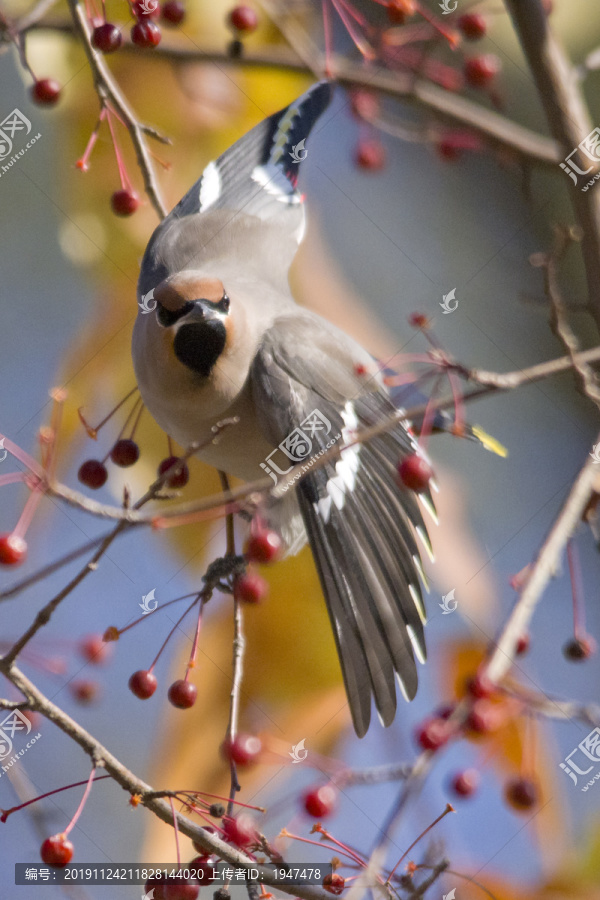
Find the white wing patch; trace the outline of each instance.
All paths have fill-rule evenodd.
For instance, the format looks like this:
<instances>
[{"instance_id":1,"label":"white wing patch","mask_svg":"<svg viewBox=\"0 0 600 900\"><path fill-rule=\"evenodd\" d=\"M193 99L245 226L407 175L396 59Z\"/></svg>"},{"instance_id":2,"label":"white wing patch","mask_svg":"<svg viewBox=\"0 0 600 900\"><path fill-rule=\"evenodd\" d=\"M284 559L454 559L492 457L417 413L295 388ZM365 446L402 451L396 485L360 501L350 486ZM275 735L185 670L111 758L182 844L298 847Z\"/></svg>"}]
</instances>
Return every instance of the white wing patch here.
<instances>
[{"instance_id":1,"label":"white wing patch","mask_svg":"<svg viewBox=\"0 0 600 900\"><path fill-rule=\"evenodd\" d=\"M356 474L360 465L361 444L343 450L338 461L335 466L336 475L327 481L327 497L321 499L317 505L319 513L325 522L329 521L332 501L339 511L344 507L347 491L352 492L356 484ZM348 401L341 414L345 425L342 429L342 442L346 443L352 440L359 425L352 401Z\"/></svg>"},{"instance_id":2,"label":"white wing patch","mask_svg":"<svg viewBox=\"0 0 600 900\"><path fill-rule=\"evenodd\" d=\"M258 184L264 191L278 200L287 204L293 205L297 205L301 203L301 199L282 171L274 166L256 166L251 173L252 180Z\"/></svg>"},{"instance_id":3,"label":"white wing patch","mask_svg":"<svg viewBox=\"0 0 600 900\"><path fill-rule=\"evenodd\" d=\"M217 202L221 194L222 185L220 173L216 162L212 161L206 167L202 175L199 196L200 212L204 212Z\"/></svg>"}]
</instances>

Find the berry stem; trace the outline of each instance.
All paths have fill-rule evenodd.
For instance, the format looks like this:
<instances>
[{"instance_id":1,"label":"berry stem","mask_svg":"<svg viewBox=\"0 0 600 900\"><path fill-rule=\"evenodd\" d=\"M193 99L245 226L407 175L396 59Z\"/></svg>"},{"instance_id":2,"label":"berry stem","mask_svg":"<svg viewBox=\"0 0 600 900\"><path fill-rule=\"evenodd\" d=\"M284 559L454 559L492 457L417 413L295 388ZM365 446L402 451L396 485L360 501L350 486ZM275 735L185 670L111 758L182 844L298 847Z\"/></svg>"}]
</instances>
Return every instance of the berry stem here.
<instances>
[{"instance_id":1,"label":"berry stem","mask_svg":"<svg viewBox=\"0 0 600 900\"><path fill-rule=\"evenodd\" d=\"M329 850L335 851L337 848L334 846L329 846L323 841L317 841L289 832L285 827L280 831L280 836L288 838L323 848L324 847ZM354 861L356 861L353 854L348 850L340 849L340 852Z\"/></svg>"},{"instance_id":2,"label":"berry stem","mask_svg":"<svg viewBox=\"0 0 600 900\"><path fill-rule=\"evenodd\" d=\"M364 859L347 845L337 840L329 832L319 825L314 829L317 831L339 848L344 851L354 859L362 868L366 868L368 862Z\"/></svg>"},{"instance_id":3,"label":"berry stem","mask_svg":"<svg viewBox=\"0 0 600 900\"><path fill-rule=\"evenodd\" d=\"M78 415L80 420L89 436L93 439L96 440L99 431L131 396L138 390L137 384L101 421L96 427L93 427L88 424L82 413L83 406L78 409Z\"/></svg>"},{"instance_id":4,"label":"berry stem","mask_svg":"<svg viewBox=\"0 0 600 900\"><path fill-rule=\"evenodd\" d=\"M389 884L394 874L401 863L407 856L408 854L419 841L428 833L449 813L455 811L451 804L448 803L443 813L438 816L413 842L407 849L397 862L389 874L386 884Z\"/></svg>"},{"instance_id":5,"label":"berry stem","mask_svg":"<svg viewBox=\"0 0 600 900\"><path fill-rule=\"evenodd\" d=\"M436 396L438 393L442 378L441 375L436 378L432 387L430 395L427 402L426 407L421 426L419 430L419 445L424 451L426 449L429 437L431 433L431 429L433 418L437 409L435 402Z\"/></svg>"},{"instance_id":6,"label":"berry stem","mask_svg":"<svg viewBox=\"0 0 600 900\"><path fill-rule=\"evenodd\" d=\"M103 121L106 116L106 108L103 102L97 123L92 132L82 156L77 162L77 167L86 172L89 168L88 163L99 134L99 130Z\"/></svg>"},{"instance_id":7,"label":"berry stem","mask_svg":"<svg viewBox=\"0 0 600 900\"><path fill-rule=\"evenodd\" d=\"M179 626L187 614L191 611L202 595L200 594L196 594L193 602L183 613L175 623L164 641L157 654L148 671L152 672L172 636Z\"/></svg>"},{"instance_id":8,"label":"berry stem","mask_svg":"<svg viewBox=\"0 0 600 900\"><path fill-rule=\"evenodd\" d=\"M376 53L365 38L360 34L342 6L340 0L331 0L332 5L338 14L354 44L365 59L372 60L376 59Z\"/></svg>"},{"instance_id":9,"label":"berry stem","mask_svg":"<svg viewBox=\"0 0 600 900\"><path fill-rule=\"evenodd\" d=\"M568 541L566 549L571 584L573 608L573 622L574 636L576 640L580 640L584 639L586 635L585 620L585 606L583 602L583 587L579 557L576 547L572 539Z\"/></svg>"},{"instance_id":10,"label":"berry stem","mask_svg":"<svg viewBox=\"0 0 600 900\"><path fill-rule=\"evenodd\" d=\"M6 436L0 433L0 441L8 452L22 463L27 468L41 479L44 480L46 474L42 466L32 457L23 450Z\"/></svg>"},{"instance_id":11,"label":"berry stem","mask_svg":"<svg viewBox=\"0 0 600 900\"><path fill-rule=\"evenodd\" d=\"M0 821L5 822L10 814L25 808L32 804L58 793L65 791L72 788L89 784L89 779L87 779L82 781L74 783L49 791L7 810L3 810L0 817ZM92 780L96 781L112 778L112 775L101 775Z\"/></svg>"},{"instance_id":12,"label":"berry stem","mask_svg":"<svg viewBox=\"0 0 600 900\"><path fill-rule=\"evenodd\" d=\"M80 816L86 803L90 793L94 779L94 775L97 768L94 766L87 781L87 785L79 805L69 825L64 829L63 833L66 837L73 828Z\"/></svg>"},{"instance_id":13,"label":"berry stem","mask_svg":"<svg viewBox=\"0 0 600 900\"><path fill-rule=\"evenodd\" d=\"M172 795L169 799L169 803L171 808L173 823L174 835L176 848L177 862L178 866L182 865L181 864L181 854L179 836L178 818L175 809L174 801Z\"/></svg>"},{"instance_id":14,"label":"berry stem","mask_svg":"<svg viewBox=\"0 0 600 900\"><path fill-rule=\"evenodd\" d=\"M13 472L0 476L0 487L2 487L14 483L22 483L27 481L28 477L27 473L19 472Z\"/></svg>"},{"instance_id":15,"label":"berry stem","mask_svg":"<svg viewBox=\"0 0 600 900\"><path fill-rule=\"evenodd\" d=\"M133 187L127 173L125 164L121 154L117 140L116 135L111 116L115 114L111 110L107 105L107 121L109 128L114 150L122 188L125 190L133 191Z\"/></svg>"},{"instance_id":16,"label":"berry stem","mask_svg":"<svg viewBox=\"0 0 600 900\"><path fill-rule=\"evenodd\" d=\"M26 502L20 517L12 533L17 537L24 538L34 516L38 506L44 494L45 489L42 482L38 482L32 491Z\"/></svg>"},{"instance_id":17,"label":"berry stem","mask_svg":"<svg viewBox=\"0 0 600 900\"><path fill-rule=\"evenodd\" d=\"M157 609L140 617L121 629L117 629L119 637L127 631L147 619L152 615L157 612L159 608L157 606ZM198 597L198 592L191 592L187 594L173 599L161 605L160 609L163 609L171 605L184 599L188 599L190 597Z\"/></svg>"},{"instance_id":18,"label":"berry stem","mask_svg":"<svg viewBox=\"0 0 600 900\"><path fill-rule=\"evenodd\" d=\"M201 629L204 605L205 599L202 593L199 593L196 598L200 601L196 627L194 638L187 670L185 676L185 680L187 680L191 669L195 667L200 634Z\"/></svg>"},{"instance_id":19,"label":"berry stem","mask_svg":"<svg viewBox=\"0 0 600 900\"><path fill-rule=\"evenodd\" d=\"M331 19L330 12L327 0L321 0L324 32L325 62L325 74L329 79L332 73L331 66L332 47L331 24Z\"/></svg>"}]
</instances>

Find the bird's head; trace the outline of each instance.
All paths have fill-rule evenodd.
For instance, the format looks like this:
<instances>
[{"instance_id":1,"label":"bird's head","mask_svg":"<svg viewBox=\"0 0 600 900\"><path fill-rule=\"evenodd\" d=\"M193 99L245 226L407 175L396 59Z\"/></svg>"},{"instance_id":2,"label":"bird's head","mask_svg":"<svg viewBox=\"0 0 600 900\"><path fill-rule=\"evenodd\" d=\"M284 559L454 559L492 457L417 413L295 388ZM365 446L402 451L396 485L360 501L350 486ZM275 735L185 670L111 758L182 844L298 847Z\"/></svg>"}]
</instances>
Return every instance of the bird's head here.
<instances>
[{"instance_id":1,"label":"bird's head","mask_svg":"<svg viewBox=\"0 0 600 900\"><path fill-rule=\"evenodd\" d=\"M228 355L232 349L234 341L231 302L223 282L217 278L205 277L193 272L181 272L162 281L154 290L153 296L156 301L155 322L163 341L172 349L176 359L194 373L200 376L208 377L219 359Z\"/></svg>"}]
</instances>

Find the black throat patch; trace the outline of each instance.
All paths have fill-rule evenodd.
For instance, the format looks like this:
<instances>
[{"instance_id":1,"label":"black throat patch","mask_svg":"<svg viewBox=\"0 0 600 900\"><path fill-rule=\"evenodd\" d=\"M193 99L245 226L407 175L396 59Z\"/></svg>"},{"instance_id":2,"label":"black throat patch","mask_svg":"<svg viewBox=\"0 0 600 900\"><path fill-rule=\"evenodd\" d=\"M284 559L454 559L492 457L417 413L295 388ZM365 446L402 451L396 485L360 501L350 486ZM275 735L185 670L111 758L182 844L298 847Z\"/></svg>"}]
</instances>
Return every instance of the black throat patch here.
<instances>
[{"instance_id":1,"label":"black throat patch","mask_svg":"<svg viewBox=\"0 0 600 900\"><path fill-rule=\"evenodd\" d=\"M179 361L196 373L206 377L210 374L225 346L227 334L224 324L218 319L209 319L199 323L184 324L178 329L174 342L174 348L175 354Z\"/></svg>"}]
</instances>

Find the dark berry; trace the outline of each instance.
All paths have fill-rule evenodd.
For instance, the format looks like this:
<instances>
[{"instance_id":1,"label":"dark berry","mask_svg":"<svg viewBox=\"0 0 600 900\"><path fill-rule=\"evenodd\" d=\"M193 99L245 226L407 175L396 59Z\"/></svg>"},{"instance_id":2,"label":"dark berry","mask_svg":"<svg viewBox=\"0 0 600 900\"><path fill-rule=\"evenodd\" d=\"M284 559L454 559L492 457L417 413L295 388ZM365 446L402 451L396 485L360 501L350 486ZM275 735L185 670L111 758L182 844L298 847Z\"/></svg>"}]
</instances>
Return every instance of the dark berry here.
<instances>
[{"instance_id":1,"label":"dark berry","mask_svg":"<svg viewBox=\"0 0 600 900\"><path fill-rule=\"evenodd\" d=\"M479 785L480 777L478 770L474 769L467 769L458 773L452 778L451 785L452 791L460 797L470 797L477 789Z\"/></svg>"},{"instance_id":2,"label":"dark berry","mask_svg":"<svg viewBox=\"0 0 600 900\"><path fill-rule=\"evenodd\" d=\"M91 42L94 47L104 53L109 53L118 50L122 43L122 37L121 32L118 27L110 23L107 22L93 29Z\"/></svg>"},{"instance_id":3,"label":"dark berry","mask_svg":"<svg viewBox=\"0 0 600 900\"><path fill-rule=\"evenodd\" d=\"M31 88L31 98L36 104L41 105L51 106L56 104L60 98L61 88L58 82L53 79L48 78L36 81Z\"/></svg>"},{"instance_id":4,"label":"dark berry","mask_svg":"<svg viewBox=\"0 0 600 900\"><path fill-rule=\"evenodd\" d=\"M111 460L117 465L121 467L128 467L136 463L140 454L139 447L135 441L128 439L120 439L114 445L110 453Z\"/></svg>"},{"instance_id":5,"label":"dark berry","mask_svg":"<svg viewBox=\"0 0 600 900\"><path fill-rule=\"evenodd\" d=\"M281 539L277 533L271 530L258 530L250 535L244 548L244 552L248 560L255 563L266 564L274 562L281 554L283 547Z\"/></svg>"},{"instance_id":6,"label":"dark berry","mask_svg":"<svg viewBox=\"0 0 600 900\"><path fill-rule=\"evenodd\" d=\"M461 148L450 138L442 138L435 145L438 155L443 159L450 162L455 161L461 157Z\"/></svg>"},{"instance_id":7,"label":"dark berry","mask_svg":"<svg viewBox=\"0 0 600 900\"><path fill-rule=\"evenodd\" d=\"M458 28L466 39L473 41L478 40L484 37L487 31L487 21L483 15L475 13L468 13L461 16L458 20Z\"/></svg>"},{"instance_id":8,"label":"dark berry","mask_svg":"<svg viewBox=\"0 0 600 900\"><path fill-rule=\"evenodd\" d=\"M246 766L256 761L260 754L262 749L262 744L260 739L256 736L249 734L238 734L233 741L229 740L224 741L221 747L221 752L225 759L230 760L241 766Z\"/></svg>"},{"instance_id":9,"label":"dark berry","mask_svg":"<svg viewBox=\"0 0 600 900\"><path fill-rule=\"evenodd\" d=\"M416 312L409 315L408 320L410 325L415 328L424 329L428 328L430 321L426 315L421 313Z\"/></svg>"},{"instance_id":10,"label":"dark berry","mask_svg":"<svg viewBox=\"0 0 600 900\"><path fill-rule=\"evenodd\" d=\"M527 633L520 636L516 644L515 651L517 656L523 655L527 653L530 647L530 637L528 633Z\"/></svg>"},{"instance_id":11,"label":"dark berry","mask_svg":"<svg viewBox=\"0 0 600 900\"><path fill-rule=\"evenodd\" d=\"M157 687L157 680L155 675L149 670L138 670L131 675L128 683L129 689L133 692L135 696L142 700L150 698L154 693Z\"/></svg>"},{"instance_id":12,"label":"dark berry","mask_svg":"<svg viewBox=\"0 0 600 900\"><path fill-rule=\"evenodd\" d=\"M158 25L151 21L139 21L131 28L131 39L133 43L142 48L154 48L161 42L161 31Z\"/></svg>"},{"instance_id":13,"label":"dark berry","mask_svg":"<svg viewBox=\"0 0 600 900\"><path fill-rule=\"evenodd\" d=\"M181 461L178 470L174 470L167 478L165 484L172 488L176 489L184 487L189 482L189 469L186 461ZM158 476L162 475L181 459L175 456L171 456L162 460L158 467Z\"/></svg>"},{"instance_id":14,"label":"dark berry","mask_svg":"<svg viewBox=\"0 0 600 900\"><path fill-rule=\"evenodd\" d=\"M192 869L197 873L197 881L201 883L205 882L207 883L212 879L213 869L215 868L216 862L214 858L202 852L202 853L191 861L187 867L187 868ZM194 845L197 849L197 845L194 842Z\"/></svg>"},{"instance_id":15,"label":"dark berry","mask_svg":"<svg viewBox=\"0 0 600 900\"><path fill-rule=\"evenodd\" d=\"M446 744L452 734L452 728L445 719L434 717L426 720L418 727L415 733L415 738L417 743L423 750L434 751Z\"/></svg>"},{"instance_id":16,"label":"dark berry","mask_svg":"<svg viewBox=\"0 0 600 900\"><path fill-rule=\"evenodd\" d=\"M242 849L257 841L258 837L257 829L251 816L245 813L242 813L236 817L231 818L227 817L223 819L223 823L224 839L236 845Z\"/></svg>"},{"instance_id":17,"label":"dark berry","mask_svg":"<svg viewBox=\"0 0 600 900\"><path fill-rule=\"evenodd\" d=\"M231 11L228 18L228 22L231 28L236 32L249 33L255 30L258 24L258 18L257 14L251 7L244 5L239 5Z\"/></svg>"},{"instance_id":18,"label":"dark berry","mask_svg":"<svg viewBox=\"0 0 600 900\"><path fill-rule=\"evenodd\" d=\"M172 705L181 709L187 709L192 707L196 701L197 693L197 689L195 685L188 681L181 679L171 683L168 692L168 698Z\"/></svg>"},{"instance_id":19,"label":"dark berry","mask_svg":"<svg viewBox=\"0 0 600 900\"><path fill-rule=\"evenodd\" d=\"M467 680L467 689L470 695L479 699L488 698L494 694L496 689L494 684L484 673L478 673Z\"/></svg>"},{"instance_id":20,"label":"dark berry","mask_svg":"<svg viewBox=\"0 0 600 900\"><path fill-rule=\"evenodd\" d=\"M140 202L138 195L134 191L127 189L122 189L113 193L111 197L111 206L115 214L122 216L128 216L133 214L138 209Z\"/></svg>"},{"instance_id":21,"label":"dark berry","mask_svg":"<svg viewBox=\"0 0 600 900\"><path fill-rule=\"evenodd\" d=\"M10 533L5 533L0 536L0 564L8 566L17 565L23 562L27 553L27 544L23 537Z\"/></svg>"},{"instance_id":22,"label":"dark berry","mask_svg":"<svg viewBox=\"0 0 600 900\"><path fill-rule=\"evenodd\" d=\"M167 883L164 887L163 891L165 900L197 900L200 894L200 886L183 881L178 879L176 883Z\"/></svg>"},{"instance_id":23,"label":"dark berry","mask_svg":"<svg viewBox=\"0 0 600 900\"><path fill-rule=\"evenodd\" d=\"M163 6L161 12L161 20L165 22L168 25L179 25L184 21L186 13L184 5L178 0L168 0Z\"/></svg>"},{"instance_id":24,"label":"dark berry","mask_svg":"<svg viewBox=\"0 0 600 900\"><path fill-rule=\"evenodd\" d=\"M78 480L91 489L99 489L104 485L108 477L108 472L105 466L101 461L91 459L84 462L80 467L78 473Z\"/></svg>"},{"instance_id":25,"label":"dark berry","mask_svg":"<svg viewBox=\"0 0 600 900\"><path fill-rule=\"evenodd\" d=\"M57 868L61 868L67 865L72 858L74 849L70 840L63 834L57 834L48 838L42 843L40 853L42 861L47 865Z\"/></svg>"},{"instance_id":26,"label":"dark berry","mask_svg":"<svg viewBox=\"0 0 600 900\"><path fill-rule=\"evenodd\" d=\"M339 895L343 892L345 885L345 879L340 875L336 873L332 873L325 876L323 880L323 886L326 891L335 895Z\"/></svg>"},{"instance_id":27,"label":"dark berry","mask_svg":"<svg viewBox=\"0 0 600 900\"><path fill-rule=\"evenodd\" d=\"M563 648L563 654L565 658L571 661L582 661L587 659L594 654L596 647L596 643L590 635L584 638L575 638L566 643Z\"/></svg>"},{"instance_id":28,"label":"dark berry","mask_svg":"<svg viewBox=\"0 0 600 900\"><path fill-rule=\"evenodd\" d=\"M401 25L405 24L406 20L416 12L416 5L415 0L388 0L387 9L388 18L391 24L396 25Z\"/></svg>"},{"instance_id":29,"label":"dark berry","mask_svg":"<svg viewBox=\"0 0 600 900\"><path fill-rule=\"evenodd\" d=\"M360 140L356 148L354 157L357 166L365 170L376 171L383 169L386 162L386 153L385 148L379 140L376 139Z\"/></svg>"},{"instance_id":30,"label":"dark berry","mask_svg":"<svg viewBox=\"0 0 600 900\"><path fill-rule=\"evenodd\" d=\"M505 797L508 803L515 809L519 811L525 811L530 809L539 803L539 789L537 785L533 780L525 778L517 778L508 782L505 788Z\"/></svg>"},{"instance_id":31,"label":"dark berry","mask_svg":"<svg viewBox=\"0 0 600 900\"><path fill-rule=\"evenodd\" d=\"M268 594L268 584L258 573L252 572L247 572L235 579L233 588L235 599L246 603L258 603Z\"/></svg>"},{"instance_id":32,"label":"dark berry","mask_svg":"<svg viewBox=\"0 0 600 900\"><path fill-rule=\"evenodd\" d=\"M494 54L486 54L480 56L467 59L464 66L464 72L466 80L472 87L485 87L491 82L501 68L500 60Z\"/></svg>"},{"instance_id":33,"label":"dark berry","mask_svg":"<svg viewBox=\"0 0 600 900\"><path fill-rule=\"evenodd\" d=\"M398 477L400 485L408 488L418 493L424 492L428 487L433 473L431 467L425 458L417 453L413 453L403 459L398 466Z\"/></svg>"},{"instance_id":34,"label":"dark berry","mask_svg":"<svg viewBox=\"0 0 600 900\"><path fill-rule=\"evenodd\" d=\"M333 786L329 784L325 784L307 791L304 795L303 800L304 807L307 813L311 816L318 819L328 816L333 812L337 804L337 793Z\"/></svg>"},{"instance_id":35,"label":"dark berry","mask_svg":"<svg viewBox=\"0 0 600 900\"><path fill-rule=\"evenodd\" d=\"M501 711L497 705L485 699L480 699L475 702L468 716L465 724L467 729L474 734L478 735L490 733L498 729L502 723L503 715Z\"/></svg>"}]
</instances>

